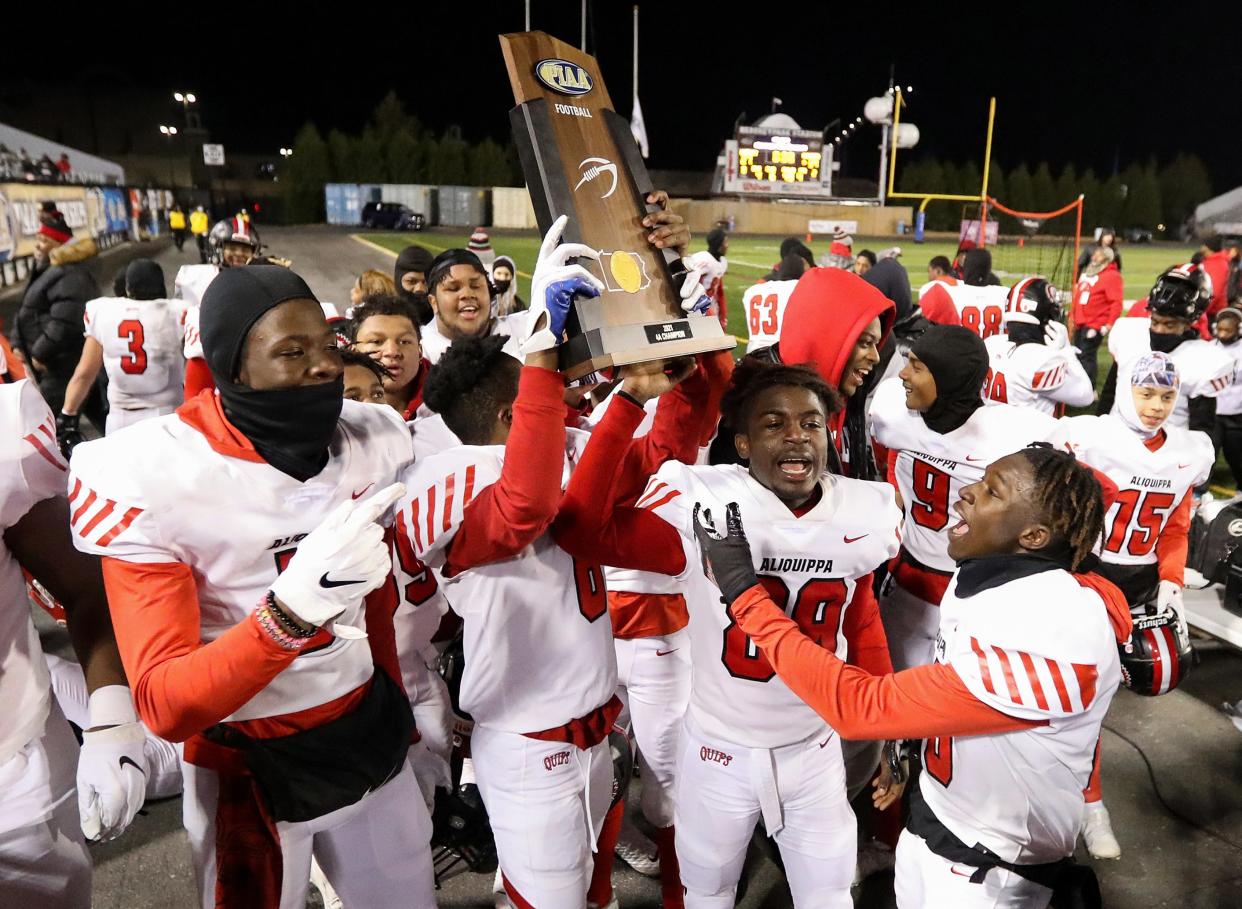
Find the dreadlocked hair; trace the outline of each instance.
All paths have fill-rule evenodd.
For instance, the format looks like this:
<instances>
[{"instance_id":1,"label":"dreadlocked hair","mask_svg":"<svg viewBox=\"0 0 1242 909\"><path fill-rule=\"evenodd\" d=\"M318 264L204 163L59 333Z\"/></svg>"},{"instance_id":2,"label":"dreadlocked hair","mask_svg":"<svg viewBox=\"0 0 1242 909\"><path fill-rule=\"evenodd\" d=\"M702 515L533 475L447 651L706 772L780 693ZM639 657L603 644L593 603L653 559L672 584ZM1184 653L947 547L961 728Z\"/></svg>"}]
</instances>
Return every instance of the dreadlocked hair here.
<instances>
[{"instance_id":1,"label":"dreadlocked hair","mask_svg":"<svg viewBox=\"0 0 1242 909\"><path fill-rule=\"evenodd\" d=\"M500 334L480 338L468 338L455 341L432 368L427 377L423 400L428 407L441 415L449 429L464 443L470 445L487 445L492 437L498 412L513 403L517 394L521 364L502 349L509 338Z\"/></svg>"},{"instance_id":2,"label":"dreadlocked hair","mask_svg":"<svg viewBox=\"0 0 1242 909\"><path fill-rule=\"evenodd\" d=\"M1092 470L1078 461L1072 454L1052 447L1046 443L1037 443L1020 451L1032 468L1034 474L1030 492L1031 499L1054 534L1069 550L1072 569L1076 569L1090 554L1103 533L1105 510L1101 485Z\"/></svg>"},{"instance_id":3,"label":"dreadlocked hair","mask_svg":"<svg viewBox=\"0 0 1242 909\"><path fill-rule=\"evenodd\" d=\"M826 416L840 411L844 407L839 393L823 380L816 370L808 365L788 365L767 361L753 357L745 357L736 365L729 387L721 399L721 410L724 422L739 432L743 432L748 424L751 404L760 393L775 387L795 387L807 389L820 400Z\"/></svg>"}]
</instances>

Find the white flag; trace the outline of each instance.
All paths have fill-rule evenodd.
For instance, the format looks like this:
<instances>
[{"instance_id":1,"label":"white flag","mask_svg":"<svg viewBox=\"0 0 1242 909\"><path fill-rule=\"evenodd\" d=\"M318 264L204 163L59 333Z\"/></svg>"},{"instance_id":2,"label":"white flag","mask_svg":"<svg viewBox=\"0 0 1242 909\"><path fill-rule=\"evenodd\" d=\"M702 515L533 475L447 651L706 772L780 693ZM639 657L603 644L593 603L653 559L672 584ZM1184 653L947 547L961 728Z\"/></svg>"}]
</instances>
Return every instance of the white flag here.
<instances>
[{"instance_id":1,"label":"white flag","mask_svg":"<svg viewBox=\"0 0 1242 909\"><path fill-rule=\"evenodd\" d=\"M647 159L649 152L648 140L639 99L635 95L631 121L631 132L636 142L640 148L641 156Z\"/></svg>"}]
</instances>

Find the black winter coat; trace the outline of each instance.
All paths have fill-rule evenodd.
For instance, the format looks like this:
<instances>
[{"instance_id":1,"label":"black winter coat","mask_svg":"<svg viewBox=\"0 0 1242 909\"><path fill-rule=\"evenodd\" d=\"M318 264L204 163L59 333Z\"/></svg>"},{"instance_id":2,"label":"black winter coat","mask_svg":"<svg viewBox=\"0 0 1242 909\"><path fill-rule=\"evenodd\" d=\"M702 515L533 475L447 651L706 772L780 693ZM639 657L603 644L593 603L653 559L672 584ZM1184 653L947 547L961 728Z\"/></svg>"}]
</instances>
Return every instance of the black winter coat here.
<instances>
[{"instance_id":1,"label":"black winter coat","mask_svg":"<svg viewBox=\"0 0 1242 909\"><path fill-rule=\"evenodd\" d=\"M15 318L15 346L24 351L28 359L37 359L53 370L76 367L84 342L84 310L87 301L99 296L97 284L85 260L96 253L94 242L88 238L53 250L52 264L33 278L27 288Z\"/></svg>"}]
</instances>

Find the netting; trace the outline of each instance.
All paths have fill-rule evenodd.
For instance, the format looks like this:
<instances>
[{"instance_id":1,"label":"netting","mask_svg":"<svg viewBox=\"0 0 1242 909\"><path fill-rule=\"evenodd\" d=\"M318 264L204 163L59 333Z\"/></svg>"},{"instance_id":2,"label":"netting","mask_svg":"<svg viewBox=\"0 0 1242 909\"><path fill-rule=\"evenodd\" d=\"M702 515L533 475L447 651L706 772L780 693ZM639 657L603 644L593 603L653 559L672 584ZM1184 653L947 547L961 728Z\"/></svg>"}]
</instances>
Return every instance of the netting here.
<instances>
[{"instance_id":1,"label":"netting","mask_svg":"<svg viewBox=\"0 0 1242 909\"><path fill-rule=\"evenodd\" d=\"M1060 209L1049 212L1024 212L1011 209L990 197L986 209L986 245L992 254L993 270L1003 283L1010 284L1024 276L1037 275L1047 278L1058 288L1071 289L1076 278L1076 263L1081 240L1081 198ZM977 202L963 205L959 238L979 245L982 226L983 206Z\"/></svg>"}]
</instances>

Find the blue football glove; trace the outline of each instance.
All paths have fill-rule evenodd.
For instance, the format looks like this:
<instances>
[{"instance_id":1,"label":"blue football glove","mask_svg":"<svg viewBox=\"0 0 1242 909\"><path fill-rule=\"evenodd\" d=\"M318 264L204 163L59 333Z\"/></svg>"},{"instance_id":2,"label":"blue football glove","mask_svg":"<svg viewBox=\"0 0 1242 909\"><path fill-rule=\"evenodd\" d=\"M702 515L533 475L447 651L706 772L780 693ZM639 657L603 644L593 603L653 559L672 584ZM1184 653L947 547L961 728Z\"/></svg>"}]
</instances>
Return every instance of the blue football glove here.
<instances>
[{"instance_id":1,"label":"blue football glove","mask_svg":"<svg viewBox=\"0 0 1242 909\"><path fill-rule=\"evenodd\" d=\"M520 349L524 355L551 349L560 344L571 305L576 296L597 297L605 288L604 284L581 265L569 265L569 259L576 258L599 259L599 253L586 245L560 242L568 217L563 215L556 220L543 239L532 280L532 297L529 315L528 336L522 340Z\"/></svg>"}]
</instances>

